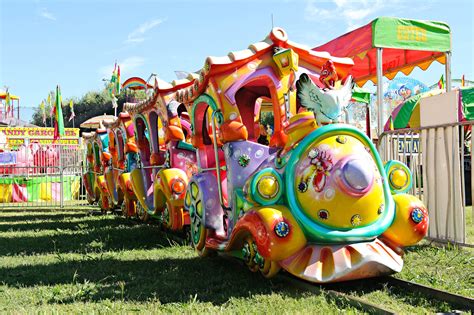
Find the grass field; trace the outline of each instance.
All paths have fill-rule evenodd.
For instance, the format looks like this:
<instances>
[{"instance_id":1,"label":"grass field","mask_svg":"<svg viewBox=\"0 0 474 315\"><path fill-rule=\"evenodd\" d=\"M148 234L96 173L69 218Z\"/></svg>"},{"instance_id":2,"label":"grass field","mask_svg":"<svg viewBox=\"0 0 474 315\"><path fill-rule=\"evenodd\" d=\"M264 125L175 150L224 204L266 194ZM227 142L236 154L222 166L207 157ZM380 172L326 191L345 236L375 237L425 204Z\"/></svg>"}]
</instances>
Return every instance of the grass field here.
<instances>
[{"instance_id":1,"label":"grass field","mask_svg":"<svg viewBox=\"0 0 474 315\"><path fill-rule=\"evenodd\" d=\"M324 295L314 295L287 287L281 279L267 280L239 265L221 258L198 258L191 248L173 242L155 225L145 225L113 215L95 216L88 215L87 211L75 209L58 211L38 210L0 210L0 312L28 313L35 312L102 312L113 313L118 312L189 313L194 312L217 313L227 312L238 313L280 312L287 313L338 313L342 311L354 313L359 311L344 304L334 302ZM408 249L405 268L399 277L442 288L465 295L474 296L474 252L453 248L424 245ZM449 306L387 288L381 291L367 291L355 288L350 293L402 312L419 312L450 311Z\"/></svg>"}]
</instances>

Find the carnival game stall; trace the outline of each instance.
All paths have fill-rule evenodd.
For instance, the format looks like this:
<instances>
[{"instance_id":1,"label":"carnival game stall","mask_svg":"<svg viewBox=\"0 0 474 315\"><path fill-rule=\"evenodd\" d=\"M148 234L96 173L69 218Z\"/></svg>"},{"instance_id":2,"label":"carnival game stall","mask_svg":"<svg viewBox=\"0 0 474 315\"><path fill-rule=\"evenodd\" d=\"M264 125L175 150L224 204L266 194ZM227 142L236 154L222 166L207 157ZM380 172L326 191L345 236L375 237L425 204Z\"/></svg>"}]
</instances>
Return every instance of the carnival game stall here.
<instances>
[{"instance_id":1,"label":"carnival game stall","mask_svg":"<svg viewBox=\"0 0 474 315\"><path fill-rule=\"evenodd\" d=\"M140 211L144 220L148 216L158 217L166 227L172 230L183 230L184 226L189 226L189 215L184 210L184 194L190 177L197 172L195 150L190 143L191 131L189 116L184 105L170 98L173 93L173 88L167 91L161 91L158 87L158 82L155 82L153 97L146 101L138 104L126 104L125 109L129 111L133 118L141 163L131 174L134 191L138 198Z\"/></svg>"},{"instance_id":2,"label":"carnival game stall","mask_svg":"<svg viewBox=\"0 0 474 315\"><path fill-rule=\"evenodd\" d=\"M5 203L28 203L40 205L50 205L56 203L70 202L79 199L81 183L80 176L81 151L79 146L78 129L68 129L65 138L60 142L53 143L53 128L11 127L1 127L0 131L3 141L0 156L0 202Z\"/></svg>"},{"instance_id":3,"label":"carnival game stall","mask_svg":"<svg viewBox=\"0 0 474 315\"><path fill-rule=\"evenodd\" d=\"M335 56L352 58L354 65L352 73L356 85L362 86L369 80L375 83L382 82L382 76L392 79L400 72L408 76L415 67L425 70L435 61L446 65L446 89L451 89L451 60L451 31L449 26L444 22L416 20L388 17L379 17L368 24L338 37L322 45L313 48L314 51L325 51ZM383 84L377 84L377 97L379 134L383 131L382 127L386 121L385 110L381 107L383 103Z\"/></svg>"}]
</instances>

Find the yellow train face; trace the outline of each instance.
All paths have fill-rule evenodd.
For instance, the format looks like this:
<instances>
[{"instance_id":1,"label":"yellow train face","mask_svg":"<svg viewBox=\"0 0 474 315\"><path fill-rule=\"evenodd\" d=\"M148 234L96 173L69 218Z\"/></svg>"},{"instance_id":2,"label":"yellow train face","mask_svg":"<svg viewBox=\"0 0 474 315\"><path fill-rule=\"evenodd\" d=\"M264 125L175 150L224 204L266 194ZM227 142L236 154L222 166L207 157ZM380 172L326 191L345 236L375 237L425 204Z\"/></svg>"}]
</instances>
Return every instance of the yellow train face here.
<instances>
[{"instance_id":1,"label":"yellow train face","mask_svg":"<svg viewBox=\"0 0 474 315\"><path fill-rule=\"evenodd\" d=\"M379 219L384 210L384 196L381 175L371 155L363 144L353 136L347 135L339 135L330 137L307 147L295 168L296 199L306 216L319 224L328 228L339 230L355 229L370 225Z\"/></svg>"}]
</instances>

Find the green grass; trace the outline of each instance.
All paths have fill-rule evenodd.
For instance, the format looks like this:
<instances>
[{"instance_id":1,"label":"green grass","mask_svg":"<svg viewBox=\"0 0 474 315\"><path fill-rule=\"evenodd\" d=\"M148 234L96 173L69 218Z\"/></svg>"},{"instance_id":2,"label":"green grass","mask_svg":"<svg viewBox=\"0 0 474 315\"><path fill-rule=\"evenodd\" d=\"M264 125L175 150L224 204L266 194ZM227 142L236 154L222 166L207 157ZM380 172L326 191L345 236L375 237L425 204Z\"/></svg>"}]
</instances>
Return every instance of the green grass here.
<instances>
[{"instance_id":1,"label":"green grass","mask_svg":"<svg viewBox=\"0 0 474 315\"><path fill-rule=\"evenodd\" d=\"M83 211L62 211L52 212L44 210L32 211L0 211L0 312L108 312L112 313L137 311L173 313L192 312L217 313L221 312L252 313L273 309L293 313L308 313L316 310L332 313L343 311L355 312L356 310L343 304L336 305L322 296L316 296L286 288L284 284L276 280L268 281L229 261L218 258L198 258L190 247L177 244L160 232L157 226L140 224L114 215L100 216L89 216Z\"/></svg>"},{"instance_id":2,"label":"green grass","mask_svg":"<svg viewBox=\"0 0 474 315\"><path fill-rule=\"evenodd\" d=\"M466 243L474 245L474 222L472 206L470 206L465 208L466 222Z\"/></svg>"},{"instance_id":3,"label":"green grass","mask_svg":"<svg viewBox=\"0 0 474 315\"><path fill-rule=\"evenodd\" d=\"M280 279L267 280L239 265L222 258L198 258L192 249L171 240L154 225L139 224L115 215L97 216L88 215L86 210L57 210L0 210L0 313L65 312L81 313L100 312L110 313L123 312L182 313L275 313L321 313L360 312L344 303L336 303L324 295L315 295L290 288ZM473 252L452 248L438 248L426 244L409 249L405 258L405 267L399 277L442 288L454 292L472 296ZM379 290L367 290L367 286L348 290L352 294L404 313L446 311L451 310L450 306L427 300L423 297L394 291L390 288Z\"/></svg>"},{"instance_id":4,"label":"green grass","mask_svg":"<svg viewBox=\"0 0 474 315\"><path fill-rule=\"evenodd\" d=\"M406 249L406 254L404 258L405 266L401 273L397 274L399 278L438 288L451 292L474 298L474 249L466 248L463 249L453 245L439 246L433 246L426 241L419 245Z\"/></svg>"}]
</instances>

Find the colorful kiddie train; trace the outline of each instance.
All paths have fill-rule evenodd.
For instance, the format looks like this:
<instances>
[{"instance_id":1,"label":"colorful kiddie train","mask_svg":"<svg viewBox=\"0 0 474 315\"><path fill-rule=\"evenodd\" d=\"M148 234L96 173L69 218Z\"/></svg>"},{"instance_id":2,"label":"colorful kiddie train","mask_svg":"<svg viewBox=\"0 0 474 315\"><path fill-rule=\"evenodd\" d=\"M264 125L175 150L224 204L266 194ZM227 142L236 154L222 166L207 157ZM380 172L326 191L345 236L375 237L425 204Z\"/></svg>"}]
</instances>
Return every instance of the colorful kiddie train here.
<instances>
[{"instance_id":1,"label":"colorful kiddie train","mask_svg":"<svg viewBox=\"0 0 474 315\"><path fill-rule=\"evenodd\" d=\"M109 152L104 153L107 157L109 163L105 169L105 178L111 202L114 207L120 207L124 216L131 217L136 215L136 200L131 181L130 172L135 169L138 159L138 148L135 142L135 132L133 123L128 113L123 112L113 121L105 121L104 124L107 128L107 132L109 140Z\"/></svg>"},{"instance_id":2,"label":"colorful kiddie train","mask_svg":"<svg viewBox=\"0 0 474 315\"><path fill-rule=\"evenodd\" d=\"M189 223L192 243L199 254L222 253L243 259L252 271L259 271L266 277L272 277L282 268L298 277L320 283L371 277L400 271L403 265L402 247L417 243L425 236L428 226L428 213L421 201L406 193L412 185L410 170L400 162L392 161L383 164L373 144L367 136L351 126L337 123L351 97L351 59L333 57L326 53L313 51L289 41L284 30L275 27L266 39L225 57L208 57L202 70L183 79L169 83L156 80L153 96L144 103L126 106L134 122L139 162L131 173L133 190L137 198L137 208L143 208L148 214L161 217L171 229L180 230ZM265 105L273 108L272 126L263 126L260 113ZM269 142L260 134L265 127L271 131ZM164 131L164 138L160 136L160 123Z\"/></svg>"},{"instance_id":3,"label":"colorful kiddie train","mask_svg":"<svg viewBox=\"0 0 474 315\"><path fill-rule=\"evenodd\" d=\"M86 172L83 176L83 181L86 189L87 199L91 204L97 202L103 212L110 210L113 206L110 199L109 192L105 178L105 171L109 163L110 156L109 151L109 139L106 128L101 124L99 128L95 132L89 133L83 133L83 137L86 145Z\"/></svg>"},{"instance_id":4,"label":"colorful kiddie train","mask_svg":"<svg viewBox=\"0 0 474 315\"><path fill-rule=\"evenodd\" d=\"M133 188L137 197L139 210L147 216L159 217L166 227L172 230L183 230L184 226L189 226L189 213L184 210L184 197L188 182L191 176L197 172L195 149L190 143L191 131L189 116L184 105L170 98L169 94L174 95L173 90L167 91L160 91L158 87L154 90L154 96L148 101L138 104L129 104L125 107L131 115L135 125L135 131L140 158L140 162L136 169L131 172Z\"/></svg>"}]
</instances>

